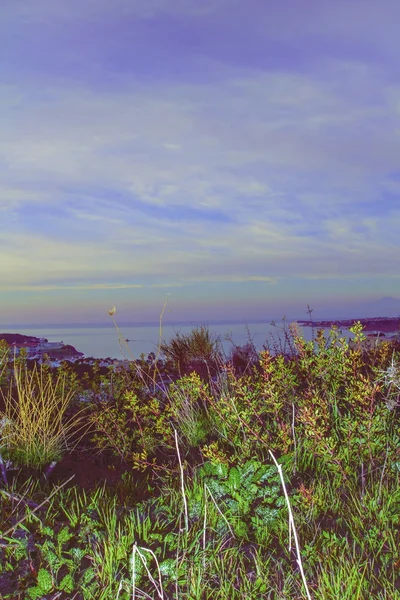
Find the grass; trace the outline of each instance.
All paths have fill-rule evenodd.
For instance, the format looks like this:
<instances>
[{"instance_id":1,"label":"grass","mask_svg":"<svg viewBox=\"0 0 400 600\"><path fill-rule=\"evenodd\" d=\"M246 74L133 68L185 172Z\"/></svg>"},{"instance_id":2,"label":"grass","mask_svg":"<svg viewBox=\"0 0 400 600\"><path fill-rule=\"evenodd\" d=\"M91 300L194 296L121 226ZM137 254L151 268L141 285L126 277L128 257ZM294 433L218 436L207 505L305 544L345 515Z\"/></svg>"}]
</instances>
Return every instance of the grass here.
<instances>
[{"instance_id":1,"label":"grass","mask_svg":"<svg viewBox=\"0 0 400 600\"><path fill-rule=\"evenodd\" d=\"M387 341L372 349L364 348L362 328L354 324L355 343L352 348L334 327L326 339L320 331L312 342L305 342L295 325L284 329L285 345L275 341L275 354L267 347L255 357L251 343L244 349L235 348L236 363L223 360L208 331L201 327L187 336L177 336L169 346L163 343L160 317L160 350L154 362L132 359L132 369L107 376L94 372L90 382L94 398L86 403L90 423L97 426L89 444L93 452L101 451L109 465L124 463L127 472L112 490L103 485L89 492L63 482L57 486L39 475L49 462L71 451L68 435L80 443L81 411L76 398L82 384L65 364L59 368L57 377L23 370L23 356L17 369L2 366L0 390L14 381L15 400L7 403L3 433L3 469L7 474L11 454L31 469L31 477L25 484L15 477L0 490L0 598L74 598L78 600L158 598L168 600L248 599L295 600L365 599L394 600L400 597L400 457L399 346ZM102 383L107 392L104 399L94 399ZM171 381L167 387L160 384L160 376ZM30 418L33 406L40 417ZM38 438L39 452L30 440ZM38 432L48 431L48 439Z\"/></svg>"},{"instance_id":2,"label":"grass","mask_svg":"<svg viewBox=\"0 0 400 600\"><path fill-rule=\"evenodd\" d=\"M21 363L17 363L14 355L14 380L6 395L1 391L5 407L2 417L1 439L2 443L1 451L2 459L13 464L36 468L54 465L61 460L64 452L70 449L70 440L75 436L78 428L82 427L83 415L83 410L74 413L68 420L64 418L71 401L72 391L65 392L65 377L60 374L55 382L42 364L38 370L36 366L28 373Z\"/></svg>"}]
</instances>

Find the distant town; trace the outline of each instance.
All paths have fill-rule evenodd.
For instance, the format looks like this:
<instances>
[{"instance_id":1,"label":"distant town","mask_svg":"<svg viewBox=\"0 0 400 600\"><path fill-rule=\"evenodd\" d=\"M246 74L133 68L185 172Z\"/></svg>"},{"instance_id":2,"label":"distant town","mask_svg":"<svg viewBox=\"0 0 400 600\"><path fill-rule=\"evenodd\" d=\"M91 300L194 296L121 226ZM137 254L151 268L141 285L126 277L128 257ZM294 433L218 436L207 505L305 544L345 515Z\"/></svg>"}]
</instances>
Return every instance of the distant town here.
<instances>
[{"instance_id":1,"label":"distant town","mask_svg":"<svg viewBox=\"0 0 400 600\"><path fill-rule=\"evenodd\" d=\"M316 321L306 320L298 320L297 323L302 326L320 328L330 328L335 325L339 328L351 328L355 322L358 321L362 324L365 332L375 332L371 335L375 335L389 333L394 333L400 331L400 316L398 317L376 317L356 319L334 320L335 321L327 320Z\"/></svg>"},{"instance_id":2,"label":"distant town","mask_svg":"<svg viewBox=\"0 0 400 600\"><path fill-rule=\"evenodd\" d=\"M4 339L12 351L9 360L13 360L14 354L18 356L22 348L26 349L27 359L42 362L45 354L49 357L49 361L53 366L57 366L64 360L78 363L83 362L91 365L96 359L101 367L110 365L127 367L130 361L110 358L98 359L91 357L86 358L83 353L76 350L73 346L66 344L62 341L58 342L50 342L45 338L40 338L33 336L20 334L0 333L0 341Z\"/></svg>"}]
</instances>

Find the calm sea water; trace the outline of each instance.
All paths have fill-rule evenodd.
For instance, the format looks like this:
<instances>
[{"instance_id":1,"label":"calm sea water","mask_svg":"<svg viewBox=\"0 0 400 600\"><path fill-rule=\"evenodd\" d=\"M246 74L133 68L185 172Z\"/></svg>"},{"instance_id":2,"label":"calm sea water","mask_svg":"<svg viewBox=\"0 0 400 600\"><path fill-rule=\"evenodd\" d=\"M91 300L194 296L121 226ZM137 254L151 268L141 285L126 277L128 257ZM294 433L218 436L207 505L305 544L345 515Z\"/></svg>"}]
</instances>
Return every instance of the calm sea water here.
<instances>
[{"instance_id":1,"label":"calm sea water","mask_svg":"<svg viewBox=\"0 0 400 600\"><path fill-rule=\"evenodd\" d=\"M124 354L118 340L118 332L113 324L100 327L62 327L58 328L50 327L15 329L0 328L2 333L18 333L47 338L49 342L62 342L73 346L86 357L101 358L114 358L118 359L129 358L139 358L142 352L146 356L151 352L156 352L160 337L159 325L118 326L123 339L129 339L128 345L131 355L124 344L123 346ZM249 332L246 330L246 324L206 324L213 338L219 338L225 353L228 357L234 346L226 337L230 337L236 345L240 346L245 344L249 341L249 333L252 341L257 351L262 350L264 345L270 344L271 352L273 348L273 340L285 339L281 331L285 323L276 321L274 326L269 322L252 323L248 325ZM197 325L178 325L163 325L162 336L163 341L168 342L178 333L183 334L189 334ZM312 329L308 327L301 328L304 338L309 342L312 338ZM349 339L354 335L343 327L342 335ZM329 330L325 330L326 336Z\"/></svg>"}]
</instances>

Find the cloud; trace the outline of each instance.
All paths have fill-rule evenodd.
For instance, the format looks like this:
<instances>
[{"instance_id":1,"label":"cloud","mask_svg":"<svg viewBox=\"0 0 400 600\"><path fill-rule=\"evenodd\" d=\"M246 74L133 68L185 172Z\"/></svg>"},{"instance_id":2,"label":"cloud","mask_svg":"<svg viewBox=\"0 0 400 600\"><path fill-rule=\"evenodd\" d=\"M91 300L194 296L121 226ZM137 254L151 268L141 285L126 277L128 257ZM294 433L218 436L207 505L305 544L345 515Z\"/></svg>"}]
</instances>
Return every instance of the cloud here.
<instances>
[{"instance_id":1,"label":"cloud","mask_svg":"<svg viewBox=\"0 0 400 600\"><path fill-rule=\"evenodd\" d=\"M395 21L368 1L327 5L307 0L300 11L297 3L287 1L287 10L235 1L169 2L162 0L99 2L40 1L9 4L0 22L8 63L2 66L3 83L0 87L0 165L0 214L3 228L0 240L0 287L3 291L112 290L210 286L280 286L298 277L304 282L369 278L395 279L398 230L400 87L393 75ZM388 0L383 6L398 9Z\"/></svg>"},{"instance_id":2,"label":"cloud","mask_svg":"<svg viewBox=\"0 0 400 600\"><path fill-rule=\"evenodd\" d=\"M264 259L265 269L290 276L295 269L287 264L301 255L310 273L315 269L314 254L333 253L337 261L346 262L342 250L331 243L351 239L351 245L379 256L379 230L368 231L376 243L365 248L361 234L355 232L357 211L361 204L365 217L376 218L376 199L382 180L381 165L386 161L386 187L390 187L388 173L397 167L393 151L396 140L386 133L372 153L360 142L356 166L351 165L348 145L336 146L335 139L347 141L369 127L374 109L347 118L342 100L328 87L297 75L292 78L257 74L221 83L216 91L212 86L176 86L165 94L162 85L148 89L110 92L100 96L80 87L73 90L48 89L40 99L19 94L19 119L9 121L0 144L1 160L9 167L1 206L14 212L11 227L14 244L26 249L3 265L10 282L16 284L30 255L46 271L58 270L67 279L71 274L105 272L140 274L165 271L168 278L180 271L202 274L196 263L202 264L202 270L216 269L214 252L221 251L224 264L230 260L233 268L260 270L266 251L274 256L274 266ZM275 114L293 105L292 97L300 98L293 111L280 122ZM127 259L132 248L139 252L140 268ZM29 269L31 279L39 276L40 266ZM271 101L262 107L260 96L270 94ZM165 139L174 140L174 154L165 145ZM247 118L237 122L239 111L246 112ZM312 132L317 118L320 136ZM15 236L19 228L25 227L25 235ZM211 109L206 99L217 97ZM27 232L41 232L39 239ZM57 240L51 233L59 229ZM240 253L234 248L240 240ZM332 122L337 126L331 134Z\"/></svg>"}]
</instances>

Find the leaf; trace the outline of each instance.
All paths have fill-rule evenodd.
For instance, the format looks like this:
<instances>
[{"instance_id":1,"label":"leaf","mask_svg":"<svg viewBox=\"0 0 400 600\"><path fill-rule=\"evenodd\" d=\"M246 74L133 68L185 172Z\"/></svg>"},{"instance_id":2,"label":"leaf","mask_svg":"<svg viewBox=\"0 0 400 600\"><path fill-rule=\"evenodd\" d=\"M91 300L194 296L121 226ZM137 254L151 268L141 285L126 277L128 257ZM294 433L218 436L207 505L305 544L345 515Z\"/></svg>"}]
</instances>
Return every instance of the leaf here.
<instances>
[{"instance_id":1,"label":"leaf","mask_svg":"<svg viewBox=\"0 0 400 600\"><path fill-rule=\"evenodd\" d=\"M250 499L253 499L264 494L264 490L260 487L255 484L256 483L252 483L245 487L246 495L247 496L252 498Z\"/></svg>"},{"instance_id":2,"label":"leaf","mask_svg":"<svg viewBox=\"0 0 400 600\"><path fill-rule=\"evenodd\" d=\"M256 580L255 585L256 591L262 593L267 591L267 585L260 577Z\"/></svg>"},{"instance_id":3,"label":"leaf","mask_svg":"<svg viewBox=\"0 0 400 600\"><path fill-rule=\"evenodd\" d=\"M92 567L88 567L83 573L82 580L85 585L89 584L96 576L96 570Z\"/></svg>"},{"instance_id":4,"label":"leaf","mask_svg":"<svg viewBox=\"0 0 400 600\"><path fill-rule=\"evenodd\" d=\"M67 542L72 538L74 534L70 531L68 527L67 526L63 528L62 528L57 535L57 540L59 544L62 544Z\"/></svg>"},{"instance_id":5,"label":"leaf","mask_svg":"<svg viewBox=\"0 0 400 600\"><path fill-rule=\"evenodd\" d=\"M60 560L56 553L45 543L42 547L42 552L43 556L48 563L51 567L56 569L59 568L60 564Z\"/></svg>"},{"instance_id":6,"label":"leaf","mask_svg":"<svg viewBox=\"0 0 400 600\"><path fill-rule=\"evenodd\" d=\"M215 471L214 469L215 474L221 478L226 478L228 474L228 467L226 464L220 463L214 463Z\"/></svg>"},{"instance_id":7,"label":"leaf","mask_svg":"<svg viewBox=\"0 0 400 600\"><path fill-rule=\"evenodd\" d=\"M31 600L37 600L41 598L42 598L43 592L42 588L36 586L28 589L27 590L28 595Z\"/></svg>"},{"instance_id":8,"label":"leaf","mask_svg":"<svg viewBox=\"0 0 400 600\"><path fill-rule=\"evenodd\" d=\"M228 479L227 484L230 488L234 490L238 490L241 484L241 475L239 471L236 467L232 467L229 472L229 476Z\"/></svg>"},{"instance_id":9,"label":"leaf","mask_svg":"<svg viewBox=\"0 0 400 600\"><path fill-rule=\"evenodd\" d=\"M235 522L233 526L235 534L239 537L246 537L248 532L248 528L245 522L240 520L241 521Z\"/></svg>"},{"instance_id":10,"label":"leaf","mask_svg":"<svg viewBox=\"0 0 400 600\"><path fill-rule=\"evenodd\" d=\"M74 561L78 563L81 562L81 561L85 555L85 550L81 548L74 547L72 548L71 548L69 552L71 555Z\"/></svg>"},{"instance_id":11,"label":"leaf","mask_svg":"<svg viewBox=\"0 0 400 600\"><path fill-rule=\"evenodd\" d=\"M72 593L74 590L74 582L73 578L71 574L68 574L64 576L59 585L59 589L64 591L68 593Z\"/></svg>"},{"instance_id":12,"label":"leaf","mask_svg":"<svg viewBox=\"0 0 400 600\"><path fill-rule=\"evenodd\" d=\"M37 579L38 586L42 591L43 593L47 593L51 591L53 587L53 582L51 573L45 569L41 568L38 572Z\"/></svg>"},{"instance_id":13,"label":"leaf","mask_svg":"<svg viewBox=\"0 0 400 600\"><path fill-rule=\"evenodd\" d=\"M252 461L254 460L246 462L246 464L242 467L241 471L242 475L242 480L246 480L250 478L253 480L255 474L257 470L260 466L260 463L257 461Z\"/></svg>"},{"instance_id":14,"label":"leaf","mask_svg":"<svg viewBox=\"0 0 400 600\"><path fill-rule=\"evenodd\" d=\"M207 485L211 493L214 497L217 500L224 496L227 493L227 489L226 484L225 486L223 482L220 482L214 479L209 479L211 480L207 481Z\"/></svg>"},{"instance_id":15,"label":"leaf","mask_svg":"<svg viewBox=\"0 0 400 600\"><path fill-rule=\"evenodd\" d=\"M161 574L167 577L171 578L176 579L177 569L177 567L176 560L169 558L165 560L159 565L159 566Z\"/></svg>"}]
</instances>

